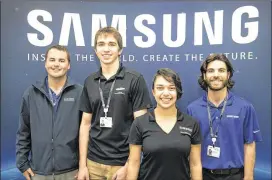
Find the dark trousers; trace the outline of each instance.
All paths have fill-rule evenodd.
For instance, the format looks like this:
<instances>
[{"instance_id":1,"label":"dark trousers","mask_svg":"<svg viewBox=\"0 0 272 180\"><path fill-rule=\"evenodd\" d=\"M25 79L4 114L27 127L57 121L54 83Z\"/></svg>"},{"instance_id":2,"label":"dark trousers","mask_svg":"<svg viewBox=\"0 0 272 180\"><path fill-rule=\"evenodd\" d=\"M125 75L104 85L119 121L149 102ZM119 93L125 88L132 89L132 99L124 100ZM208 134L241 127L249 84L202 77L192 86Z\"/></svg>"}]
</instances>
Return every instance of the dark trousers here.
<instances>
[{"instance_id":1,"label":"dark trousers","mask_svg":"<svg viewBox=\"0 0 272 180\"><path fill-rule=\"evenodd\" d=\"M202 171L203 173L203 180L243 180L244 176L244 171L242 170L236 173L232 174L214 174L203 169Z\"/></svg>"}]
</instances>

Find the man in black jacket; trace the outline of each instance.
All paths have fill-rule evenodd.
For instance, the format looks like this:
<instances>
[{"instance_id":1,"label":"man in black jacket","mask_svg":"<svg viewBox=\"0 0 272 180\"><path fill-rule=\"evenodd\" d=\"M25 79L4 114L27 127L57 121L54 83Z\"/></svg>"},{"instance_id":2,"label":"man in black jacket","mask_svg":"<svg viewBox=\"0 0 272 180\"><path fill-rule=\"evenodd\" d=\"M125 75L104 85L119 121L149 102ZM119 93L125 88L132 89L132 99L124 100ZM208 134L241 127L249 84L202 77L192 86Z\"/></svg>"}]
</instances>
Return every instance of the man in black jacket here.
<instances>
[{"instance_id":1,"label":"man in black jacket","mask_svg":"<svg viewBox=\"0 0 272 180\"><path fill-rule=\"evenodd\" d=\"M22 100L19 123L16 140L16 164L18 168L23 174L27 180L65 180L74 179L77 173L78 165L78 135L81 116L79 110L79 101L82 90L82 86L74 83L66 74L70 68L70 56L68 51L64 46L57 45L49 48L46 53L45 67L48 74L43 81L37 82L29 87L24 93Z\"/></svg>"}]
</instances>

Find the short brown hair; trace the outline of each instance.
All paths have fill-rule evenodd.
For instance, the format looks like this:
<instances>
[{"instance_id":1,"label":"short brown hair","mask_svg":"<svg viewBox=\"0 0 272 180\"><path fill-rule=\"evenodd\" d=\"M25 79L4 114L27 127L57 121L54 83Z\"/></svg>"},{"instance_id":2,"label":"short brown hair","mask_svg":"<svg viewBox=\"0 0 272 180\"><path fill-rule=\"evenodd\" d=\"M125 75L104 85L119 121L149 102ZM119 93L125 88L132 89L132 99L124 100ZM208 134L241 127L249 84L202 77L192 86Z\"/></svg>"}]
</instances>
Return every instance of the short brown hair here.
<instances>
[{"instance_id":1,"label":"short brown hair","mask_svg":"<svg viewBox=\"0 0 272 180\"><path fill-rule=\"evenodd\" d=\"M97 45L97 41L99 36L106 34L108 34L113 35L113 36L116 40L119 47L119 50L122 50L123 48L122 36L121 35L117 30L118 29L116 29L112 27L106 27L99 29L96 33L95 38L94 42L95 41L94 47L96 50Z\"/></svg>"},{"instance_id":2,"label":"short brown hair","mask_svg":"<svg viewBox=\"0 0 272 180\"><path fill-rule=\"evenodd\" d=\"M50 47L49 47L46 52L45 57L46 60L48 55L48 54L51 49L56 49L60 51L66 52L68 61L70 64L70 55L67 48L63 46L59 45L54 45Z\"/></svg>"}]
</instances>

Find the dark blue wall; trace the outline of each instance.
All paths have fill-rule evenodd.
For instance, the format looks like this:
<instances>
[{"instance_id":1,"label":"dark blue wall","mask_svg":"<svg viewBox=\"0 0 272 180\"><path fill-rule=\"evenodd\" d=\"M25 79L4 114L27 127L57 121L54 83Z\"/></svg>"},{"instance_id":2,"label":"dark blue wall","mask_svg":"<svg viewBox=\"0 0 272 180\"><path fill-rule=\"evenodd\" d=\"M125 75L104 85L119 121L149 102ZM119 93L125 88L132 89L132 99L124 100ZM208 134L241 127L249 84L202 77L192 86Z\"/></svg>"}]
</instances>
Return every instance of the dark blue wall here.
<instances>
[{"instance_id":1,"label":"dark blue wall","mask_svg":"<svg viewBox=\"0 0 272 180\"><path fill-rule=\"evenodd\" d=\"M99 63L95 57L91 46L92 30L92 15L97 14L106 14L107 24L111 25L112 15L126 15L126 46L123 52L124 60L128 60L129 56L136 60L130 62L124 61L123 64L143 73L150 89L153 75L158 68L168 67L178 72L181 76L184 89L184 95L177 105L184 111L187 105L203 93L197 83L201 61L201 56L205 57L210 53L215 52L230 53L229 57L235 68L234 79L236 83L233 91L252 102L257 112L264 141L257 144L256 179L271 179L271 5L271 1L259 2L252 1L246 2L180 2L176 1L168 2L164 1L140 2L136 3L120 1L113 2L59 1L55 2L49 1L3 1L1 5L1 175L3 179L19 178L18 172L15 168L15 136L18 125L19 108L22 94L29 85L45 75L44 63L41 56L49 46L59 43L64 13L77 13L80 17L85 46L76 46L73 26L70 30L69 42L67 46L71 53L71 70L70 75L81 84L87 76L98 69ZM195 16L196 12L207 12L213 28L215 11L223 10L222 42L218 44L212 44L203 25L203 45L197 45L193 42L200 37L194 39L196 26ZM52 21L44 22L40 16L38 20L53 32L53 42L43 47L33 46L27 38L27 33L37 33L40 40L44 38L41 32L30 25L27 19L28 13L35 9L45 10L52 15ZM163 35L168 35L163 30L163 15L172 14L172 41L177 39L177 16L181 13L186 13L185 40L180 47L168 47L163 40ZM156 20L153 24L149 24L145 20L142 24L152 30L156 37L156 41L153 46L146 48L138 47L134 40L134 36L143 36L143 42L153 39L140 32L144 28L136 29L135 24L138 15L148 14ZM232 27L241 24L241 36L246 37L251 33L247 30L246 25L254 22L258 23L256 38L244 44L235 42L232 34L237 34L237 29L232 30ZM254 18L245 13L241 17L240 23L232 25L233 21L232 16L237 9L246 6L251 6L257 8L258 16ZM158 55L167 57L168 61L147 62L143 59L150 59L150 55ZM77 58L76 54L94 56L93 62L89 57L87 62ZM38 61L27 57L32 54L38 54ZM236 59L236 53L242 56L245 52L245 59L239 55ZM192 55L198 58L192 59ZM170 61L170 55L174 61ZM237 20L238 15L233 20Z\"/></svg>"}]
</instances>

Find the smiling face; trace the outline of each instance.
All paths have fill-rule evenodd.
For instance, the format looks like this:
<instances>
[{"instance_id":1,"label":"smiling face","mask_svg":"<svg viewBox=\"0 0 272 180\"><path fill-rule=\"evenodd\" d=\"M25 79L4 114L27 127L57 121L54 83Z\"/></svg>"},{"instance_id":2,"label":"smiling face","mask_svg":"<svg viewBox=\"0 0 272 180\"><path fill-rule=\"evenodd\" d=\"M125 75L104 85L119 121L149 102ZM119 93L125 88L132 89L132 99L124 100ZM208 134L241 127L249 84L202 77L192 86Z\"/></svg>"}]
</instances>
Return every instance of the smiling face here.
<instances>
[{"instance_id":1,"label":"smiling face","mask_svg":"<svg viewBox=\"0 0 272 180\"><path fill-rule=\"evenodd\" d=\"M64 51L62 51L54 48L49 50L47 56L45 64L46 72L47 70L48 76L49 76L53 78L62 78L67 75L67 72L70 68L70 63L68 59L67 53Z\"/></svg>"},{"instance_id":2,"label":"smiling face","mask_svg":"<svg viewBox=\"0 0 272 180\"><path fill-rule=\"evenodd\" d=\"M118 45L117 41L113 35L111 34L101 34L97 39L97 41L95 49L96 54L102 64L107 65L112 64L117 61L119 60L119 56L121 55L122 51Z\"/></svg>"},{"instance_id":3,"label":"smiling face","mask_svg":"<svg viewBox=\"0 0 272 180\"><path fill-rule=\"evenodd\" d=\"M208 64L206 73L204 75L204 79L208 86L208 89L212 91L219 91L225 88L227 88L228 81L230 76L230 74L227 70L227 66L226 66L225 62L218 60L214 60Z\"/></svg>"},{"instance_id":4,"label":"smiling face","mask_svg":"<svg viewBox=\"0 0 272 180\"><path fill-rule=\"evenodd\" d=\"M163 76L157 76L154 83L154 88L152 91L154 97L157 103L157 106L162 108L164 109L168 109L174 107L176 107L175 106L177 99L177 92L175 84L172 82L167 81Z\"/></svg>"}]
</instances>

